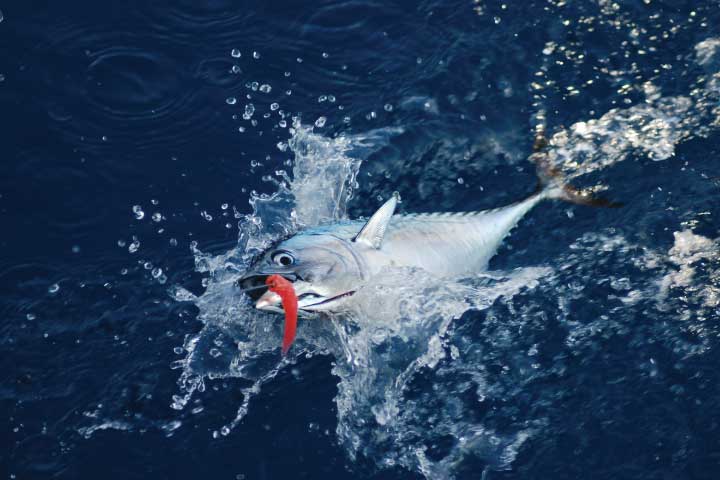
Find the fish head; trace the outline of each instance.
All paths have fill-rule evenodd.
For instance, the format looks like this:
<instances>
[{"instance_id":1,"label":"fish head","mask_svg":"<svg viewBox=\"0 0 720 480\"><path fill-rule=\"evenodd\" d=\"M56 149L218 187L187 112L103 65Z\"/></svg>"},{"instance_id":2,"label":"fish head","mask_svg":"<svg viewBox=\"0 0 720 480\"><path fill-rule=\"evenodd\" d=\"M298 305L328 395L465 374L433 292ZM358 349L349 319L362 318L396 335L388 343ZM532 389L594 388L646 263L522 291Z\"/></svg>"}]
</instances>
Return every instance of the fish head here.
<instances>
[{"instance_id":1,"label":"fish head","mask_svg":"<svg viewBox=\"0 0 720 480\"><path fill-rule=\"evenodd\" d=\"M329 233L300 233L276 245L263 254L250 271L239 280L239 285L255 302L255 307L260 310L278 313L283 312L280 296L276 293L269 291L265 283L270 275L277 274L292 282L298 301L298 314L308 316L317 312L338 310L347 298L353 295L362 278L361 266L348 241Z\"/></svg>"}]
</instances>

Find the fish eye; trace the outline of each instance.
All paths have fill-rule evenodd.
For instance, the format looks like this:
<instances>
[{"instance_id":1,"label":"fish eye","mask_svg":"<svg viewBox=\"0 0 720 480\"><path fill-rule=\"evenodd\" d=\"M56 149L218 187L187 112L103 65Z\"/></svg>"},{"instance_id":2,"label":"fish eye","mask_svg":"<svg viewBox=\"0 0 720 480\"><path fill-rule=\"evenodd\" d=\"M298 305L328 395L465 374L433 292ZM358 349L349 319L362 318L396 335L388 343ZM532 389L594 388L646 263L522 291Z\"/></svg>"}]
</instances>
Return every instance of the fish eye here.
<instances>
[{"instance_id":1,"label":"fish eye","mask_svg":"<svg viewBox=\"0 0 720 480\"><path fill-rule=\"evenodd\" d=\"M273 254L272 259L277 265L284 266L289 266L295 263L295 258L289 253L285 251L280 251L282 252L277 252Z\"/></svg>"}]
</instances>

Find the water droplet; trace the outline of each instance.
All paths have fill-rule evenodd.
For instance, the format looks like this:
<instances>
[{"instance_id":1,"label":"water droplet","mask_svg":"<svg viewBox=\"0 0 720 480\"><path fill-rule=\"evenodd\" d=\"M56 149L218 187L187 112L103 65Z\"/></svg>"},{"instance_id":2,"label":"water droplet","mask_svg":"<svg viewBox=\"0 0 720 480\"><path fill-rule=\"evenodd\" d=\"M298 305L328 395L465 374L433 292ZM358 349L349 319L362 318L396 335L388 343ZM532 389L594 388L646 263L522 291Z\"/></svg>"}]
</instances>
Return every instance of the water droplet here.
<instances>
[{"instance_id":1,"label":"water droplet","mask_svg":"<svg viewBox=\"0 0 720 480\"><path fill-rule=\"evenodd\" d=\"M106 142L108 139L108 137L106 136L102 136L101 138L103 142Z\"/></svg>"},{"instance_id":2,"label":"water droplet","mask_svg":"<svg viewBox=\"0 0 720 480\"><path fill-rule=\"evenodd\" d=\"M122 268L120 272L122 276L127 275L128 271L128 269L126 268Z\"/></svg>"},{"instance_id":3,"label":"water droplet","mask_svg":"<svg viewBox=\"0 0 720 480\"><path fill-rule=\"evenodd\" d=\"M336 101L336 97L333 95L328 95L327 99L328 99L329 102L334 103Z\"/></svg>"},{"instance_id":4,"label":"water droplet","mask_svg":"<svg viewBox=\"0 0 720 480\"><path fill-rule=\"evenodd\" d=\"M299 63L302 63L303 61L304 60L300 57L297 57L296 61Z\"/></svg>"},{"instance_id":5,"label":"water droplet","mask_svg":"<svg viewBox=\"0 0 720 480\"><path fill-rule=\"evenodd\" d=\"M327 100L327 96L325 95L320 95L318 98L318 103L321 103L326 101Z\"/></svg>"},{"instance_id":6,"label":"water droplet","mask_svg":"<svg viewBox=\"0 0 720 480\"><path fill-rule=\"evenodd\" d=\"M389 112L393 111L393 106L391 104L387 103L388 104L385 104L383 108L384 108L385 111Z\"/></svg>"},{"instance_id":7,"label":"water droplet","mask_svg":"<svg viewBox=\"0 0 720 480\"><path fill-rule=\"evenodd\" d=\"M282 128L286 128L287 124L286 120L282 119L284 120L282 120L277 124Z\"/></svg>"},{"instance_id":8,"label":"water droplet","mask_svg":"<svg viewBox=\"0 0 720 480\"><path fill-rule=\"evenodd\" d=\"M232 224L230 223L226 223L226 225L225 225L227 229L231 229L232 228Z\"/></svg>"},{"instance_id":9,"label":"water droplet","mask_svg":"<svg viewBox=\"0 0 720 480\"><path fill-rule=\"evenodd\" d=\"M158 278L163 274L163 272L162 268L156 267L158 268L154 268L151 273L153 277L153 278L157 279Z\"/></svg>"},{"instance_id":10,"label":"water droplet","mask_svg":"<svg viewBox=\"0 0 720 480\"><path fill-rule=\"evenodd\" d=\"M457 181L460 185L464 184L464 179L461 177L460 176L457 180Z\"/></svg>"},{"instance_id":11,"label":"water droplet","mask_svg":"<svg viewBox=\"0 0 720 480\"><path fill-rule=\"evenodd\" d=\"M236 104L237 101L235 97L229 97L226 99L226 103L229 105L233 105Z\"/></svg>"},{"instance_id":12,"label":"water droplet","mask_svg":"<svg viewBox=\"0 0 720 480\"><path fill-rule=\"evenodd\" d=\"M162 216L159 212L155 212L152 216L152 220L155 222L159 222L162 220Z\"/></svg>"},{"instance_id":13,"label":"water droplet","mask_svg":"<svg viewBox=\"0 0 720 480\"><path fill-rule=\"evenodd\" d=\"M501 18L496 16L493 19L494 23L497 24L501 23Z\"/></svg>"},{"instance_id":14,"label":"water droplet","mask_svg":"<svg viewBox=\"0 0 720 480\"><path fill-rule=\"evenodd\" d=\"M143 265L146 270L149 270L153 268L153 264L150 262L145 262L144 265Z\"/></svg>"},{"instance_id":15,"label":"water droplet","mask_svg":"<svg viewBox=\"0 0 720 480\"><path fill-rule=\"evenodd\" d=\"M315 121L315 126L319 128L321 128L325 126L327 120L326 117L322 116Z\"/></svg>"},{"instance_id":16,"label":"water droplet","mask_svg":"<svg viewBox=\"0 0 720 480\"><path fill-rule=\"evenodd\" d=\"M36 319L36 315L32 313L27 313L26 316L27 320L32 321Z\"/></svg>"},{"instance_id":17,"label":"water droplet","mask_svg":"<svg viewBox=\"0 0 720 480\"><path fill-rule=\"evenodd\" d=\"M56 293L60 290L60 286L56 283L51 285L48 288L48 292L52 294Z\"/></svg>"},{"instance_id":18,"label":"water droplet","mask_svg":"<svg viewBox=\"0 0 720 480\"><path fill-rule=\"evenodd\" d=\"M242 72L241 68L238 65L234 65L231 67L231 71L233 74L237 74L242 73Z\"/></svg>"},{"instance_id":19,"label":"water droplet","mask_svg":"<svg viewBox=\"0 0 720 480\"><path fill-rule=\"evenodd\" d=\"M270 106L271 110L274 111L279 109L279 104L277 103L272 103Z\"/></svg>"},{"instance_id":20,"label":"water droplet","mask_svg":"<svg viewBox=\"0 0 720 480\"><path fill-rule=\"evenodd\" d=\"M243 119L248 120L252 117L255 111L255 109L254 104L250 103L245 106L245 109L243 115Z\"/></svg>"},{"instance_id":21,"label":"water droplet","mask_svg":"<svg viewBox=\"0 0 720 480\"><path fill-rule=\"evenodd\" d=\"M261 56L259 52L255 51L253 51L253 55L252 53L254 59L259 59Z\"/></svg>"},{"instance_id":22,"label":"water droplet","mask_svg":"<svg viewBox=\"0 0 720 480\"><path fill-rule=\"evenodd\" d=\"M133 237L133 242L129 245L128 250L130 253L134 253L137 252L140 246L140 244L139 240L135 237Z\"/></svg>"},{"instance_id":23,"label":"water droplet","mask_svg":"<svg viewBox=\"0 0 720 480\"><path fill-rule=\"evenodd\" d=\"M259 89L262 93L267 93L271 92L272 88L271 86L267 84L264 84L260 86Z\"/></svg>"},{"instance_id":24,"label":"water droplet","mask_svg":"<svg viewBox=\"0 0 720 480\"><path fill-rule=\"evenodd\" d=\"M324 52L323 51L322 56L323 58L327 58L329 57L328 53Z\"/></svg>"},{"instance_id":25,"label":"water droplet","mask_svg":"<svg viewBox=\"0 0 720 480\"><path fill-rule=\"evenodd\" d=\"M132 207L133 214L134 213L137 220L140 220L144 218L145 214L142 209L141 205L136 205Z\"/></svg>"},{"instance_id":26,"label":"water droplet","mask_svg":"<svg viewBox=\"0 0 720 480\"><path fill-rule=\"evenodd\" d=\"M241 126L239 128L238 126L238 130L240 133L244 133L245 131L245 127Z\"/></svg>"},{"instance_id":27,"label":"water droplet","mask_svg":"<svg viewBox=\"0 0 720 480\"><path fill-rule=\"evenodd\" d=\"M178 242L177 239L173 238L172 237L169 241L169 244L172 246L177 246Z\"/></svg>"},{"instance_id":28,"label":"water droplet","mask_svg":"<svg viewBox=\"0 0 720 480\"><path fill-rule=\"evenodd\" d=\"M239 58L243 55L241 55L241 51L238 49L232 49L231 52L231 56L234 58Z\"/></svg>"}]
</instances>

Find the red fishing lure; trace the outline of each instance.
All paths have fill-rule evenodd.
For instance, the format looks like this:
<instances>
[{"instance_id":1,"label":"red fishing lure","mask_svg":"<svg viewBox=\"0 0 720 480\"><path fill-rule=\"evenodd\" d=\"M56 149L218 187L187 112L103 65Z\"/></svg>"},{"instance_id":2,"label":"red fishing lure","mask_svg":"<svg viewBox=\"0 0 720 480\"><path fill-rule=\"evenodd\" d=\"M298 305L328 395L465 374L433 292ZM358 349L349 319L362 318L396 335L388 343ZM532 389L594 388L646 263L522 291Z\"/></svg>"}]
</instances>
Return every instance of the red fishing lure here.
<instances>
[{"instance_id":1,"label":"red fishing lure","mask_svg":"<svg viewBox=\"0 0 720 480\"><path fill-rule=\"evenodd\" d=\"M282 347L282 352L285 356L295 338L296 332L298 308L298 301L292 283L278 274L270 275L266 280L266 284L269 288L269 290L277 294L281 297L282 306L285 313L285 318L284 335Z\"/></svg>"}]
</instances>

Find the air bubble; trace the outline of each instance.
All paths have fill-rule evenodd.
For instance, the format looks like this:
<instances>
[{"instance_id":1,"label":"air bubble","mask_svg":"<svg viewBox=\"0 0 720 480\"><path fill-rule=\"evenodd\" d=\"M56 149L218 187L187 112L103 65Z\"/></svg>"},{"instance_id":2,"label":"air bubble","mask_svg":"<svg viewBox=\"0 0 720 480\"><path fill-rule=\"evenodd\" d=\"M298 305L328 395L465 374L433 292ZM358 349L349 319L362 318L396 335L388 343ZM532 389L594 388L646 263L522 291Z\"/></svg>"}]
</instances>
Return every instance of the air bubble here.
<instances>
[{"instance_id":1,"label":"air bubble","mask_svg":"<svg viewBox=\"0 0 720 480\"><path fill-rule=\"evenodd\" d=\"M51 285L48 287L48 292L52 294L53 294L57 293L60 290L60 286L56 283Z\"/></svg>"},{"instance_id":2,"label":"air bubble","mask_svg":"<svg viewBox=\"0 0 720 480\"><path fill-rule=\"evenodd\" d=\"M36 315L33 314L33 313L29 313L25 315L28 321L32 321L36 319Z\"/></svg>"},{"instance_id":3,"label":"air bubble","mask_svg":"<svg viewBox=\"0 0 720 480\"><path fill-rule=\"evenodd\" d=\"M162 268L156 267L158 268L153 269L151 273L152 277L156 279L158 279L163 273L163 272Z\"/></svg>"},{"instance_id":4,"label":"air bubble","mask_svg":"<svg viewBox=\"0 0 720 480\"><path fill-rule=\"evenodd\" d=\"M223 203L221 206L222 211L223 210L227 210L229 206L227 203Z\"/></svg>"},{"instance_id":5,"label":"air bubble","mask_svg":"<svg viewBox=\"0 0 720 480\"><path fill-rule=\"evenodd\" d=\"M315 121L315 126L319 128L321 128L325 126L327 120L326 117L322 116Z\"/></svg>"},{"instance_id":6,"label":"air bubble","mask_svg":"<svg viewBox=\"0 0 720 480\"><path fill-rule=\"evenodd\" d=\"M254 50L252 55L254 59L259 59L261 56L259 52L255 51Z\"/></svg>"},{"instance_id":7,"label":"air bubble","mask_svg":"<svg viewBox=\"0 0 720 480\"><path fill-rule=\"evenodd\" d=\"M237 103L237 99L234 97L229 97L226 99L226 103L229 105L233 105Z\"/></svg>"},{"instance_id":8,"label":"air bubble","mask_svg":"<svg viewBox=\"0 0 720 480\"><path fill-rule=\"evenodd\" d=\"M162 220L162 216L159 212L155 212L152 216L152 220L155 222L159 222Z\"/></svg>"},{"instance_id":9,"label":"air bubble","mask_svg":"<svg viewBox=\"0 0 720 480\"><path fill-rule=\"evenodd\" d=\"M267 93L271 92L272 88L269 84L264 84L260 86L259 89L262 93Z\"/></svg>"},{"instance_id":10,"label":"air bubble","mask_svg":"<svg viewBox=\"0 0 720 480\"><path fill-rule=\"evenodd\" d=\"M389 112L393 111L393 107L390 103L386 103L388 104L385 104L383 108L384 108L385 111Z\"/></svg>"},{"instance_id":11,"label":"air bubble","mask_svg":"<svg viewBox=\"0 0 720 480\"><path fill-rule=\"evenodd\" d=\"M169 244L174 247L178 245L178 243L177 239L173 238L172 238L169 240Z\"/></svg>"},{"instance_id":12,"label":"air bubble","mask_svg":"<svg viewBox=\"0 0 720 480\"><path fill-rule=\"evenodd\" d=\"M240 58L242 55L240 50L238 49L232 49L231 52L231 56L234 58Z\"/></svg>"},{"instance_id":13,"label":"air bubble","mask_svg":"<svg viewBox=\"0 0 720 480\"><path fill-rule=\"evenodd\" d=\"M277 103L273 103L270 105L270 109L273 111L278 110L279 108L279 104Z\"/></svg>"}]
</instances>

